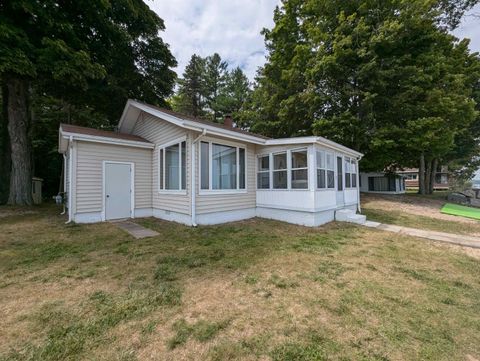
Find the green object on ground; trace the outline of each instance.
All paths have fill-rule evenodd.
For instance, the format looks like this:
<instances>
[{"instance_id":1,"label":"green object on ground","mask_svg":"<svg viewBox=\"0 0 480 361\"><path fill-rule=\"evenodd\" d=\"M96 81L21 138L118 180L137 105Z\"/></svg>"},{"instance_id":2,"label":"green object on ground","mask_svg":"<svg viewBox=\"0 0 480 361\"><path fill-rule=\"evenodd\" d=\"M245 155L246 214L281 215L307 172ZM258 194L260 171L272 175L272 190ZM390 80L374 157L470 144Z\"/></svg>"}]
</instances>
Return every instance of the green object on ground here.
<instances>
[{"instance_id":1,"label":"green object on ground","mask_svg":"<svg viewBox=\"0 0 480 361\"><path fill-rule=\"evenodd\" d=\"M442 207L441 212L443 213L471 218L475 219L480 220L480 209L471 207L465 206L449 203L447 203Z\"/></svg>"}]
</instances>

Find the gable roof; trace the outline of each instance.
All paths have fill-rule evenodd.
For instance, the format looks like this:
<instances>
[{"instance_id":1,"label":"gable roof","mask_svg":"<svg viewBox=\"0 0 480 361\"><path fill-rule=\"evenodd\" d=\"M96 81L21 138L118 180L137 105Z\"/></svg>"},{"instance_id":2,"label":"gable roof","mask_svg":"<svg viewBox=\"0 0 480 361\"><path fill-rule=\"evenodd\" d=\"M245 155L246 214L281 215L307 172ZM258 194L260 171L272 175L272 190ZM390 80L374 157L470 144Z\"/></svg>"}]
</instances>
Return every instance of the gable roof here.
<instances>
[{"instance_id":1,"label":"gable roof","mask_svg":"<svg viewBox=\"0 0 480 361\"><path fill-rule=\"evenodd\" d=\"M153 148L154 145L140 136L124 133L91 128L61 123L59 131L59 151L61 152L65 151L68 144L68 139L103 143L114 144L144 148Z\"/></svg>"},{"instance_id":2,"label":"gable roof","mask_svg":"<svg viewBox=\"0 0 480 361\"><path fill-rule=\"evenodd\" d=\"M120 119L118 127L119 131L126 133L131 133L138 118L142 111L153 116L164 120L180 127L200 132L206 131L210 134L244 141L256 144L264 144L266 140L270 138L257 134L253 133L237 128L230 127L203 119L189 116L183 114L130 99L128 100Z\"/></svg>"}]
</instances>

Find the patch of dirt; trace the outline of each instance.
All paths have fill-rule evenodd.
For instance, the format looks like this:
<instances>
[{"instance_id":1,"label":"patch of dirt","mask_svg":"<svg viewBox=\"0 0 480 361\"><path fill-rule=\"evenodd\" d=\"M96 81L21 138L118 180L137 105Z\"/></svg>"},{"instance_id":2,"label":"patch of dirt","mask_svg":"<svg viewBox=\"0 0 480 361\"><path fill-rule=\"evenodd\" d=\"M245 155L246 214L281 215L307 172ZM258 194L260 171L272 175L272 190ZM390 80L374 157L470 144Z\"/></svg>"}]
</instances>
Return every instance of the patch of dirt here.
<instances>
[{"instance_id":1,"label":"patch of dirt","mask_svg":"<svg viewBox=\"0 0 480 361\"><path fill-rule=\"evenodd\" d=\"M361 204L369 208L373 208L388 211L395 211L404 212L410 214L425 216L442 220L453 221L463 223L478 224L478 221L471 219L441 213L440 210L447 200L435 199L431 199L406 195L391 195L369 194L361 193Z\"/></svg>"}]
</instances>

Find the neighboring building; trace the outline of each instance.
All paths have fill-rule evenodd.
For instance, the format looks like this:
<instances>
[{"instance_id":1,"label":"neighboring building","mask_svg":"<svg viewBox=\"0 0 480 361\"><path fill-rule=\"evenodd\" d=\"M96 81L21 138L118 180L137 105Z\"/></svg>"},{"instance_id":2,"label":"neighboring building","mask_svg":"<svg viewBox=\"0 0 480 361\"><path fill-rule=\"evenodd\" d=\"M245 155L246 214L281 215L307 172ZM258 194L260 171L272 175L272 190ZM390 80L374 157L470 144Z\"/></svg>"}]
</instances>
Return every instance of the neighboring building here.
<instances>
[{"instance_id":1,"label":"neighboring building","mask_svg":"<svg viewBox=\"0 0 480 361\"><path fill-rule=\"evenodd\" d=\"M449 190L449 178L448 169L445 165L440 167L438 167L435 176L434 190ZM405 182L406 188L418 188L419 186L418 172L419 172L418 168L407 168L396 172L400 175L403 175L405 178Z\"/></svg>"},{"instance_id":2,"label":"neighboring building","mask_svg":"<svg viewBox=\"0 0 480 361\"><path fill-rule=\"evenodd\" d=\"M471 181L472 183L472 188L475 189L480 189L480 170L477 170L473 177Z\"/></svg>"},{"instance_id":3,"label":"neighboring building","mask_svg":"<svg viewBox=\"0 0 480 361\"><path fill-rule=\"evenodd\" d=\"M377 172L373 173L360 173L360 191L370 193L395 194L401 194L405 193L405 178L403 175L391 174Z\"/></svg>"},{"instance_id":4,"label":"neighboring building","mask_svg":"<svg viewBox=\"0 0 480 361\"><path fill-rule=\"evenodd\" d=\"M278 139L271 139L233 127L231 118L227 118L224 125L182 115L129 99L120 120L117 133L62 124L59 131L59 152L64 154L66 186L69 220L82 223L115 219L153 216L190 225L203 224L214 224L250 218L256 216L310 226L315 226L334 220L337 210L344 216L350 212L353 219L359 206L358 163L362 154L324 138L315 136Z\"/></svg>"}]
</instances>

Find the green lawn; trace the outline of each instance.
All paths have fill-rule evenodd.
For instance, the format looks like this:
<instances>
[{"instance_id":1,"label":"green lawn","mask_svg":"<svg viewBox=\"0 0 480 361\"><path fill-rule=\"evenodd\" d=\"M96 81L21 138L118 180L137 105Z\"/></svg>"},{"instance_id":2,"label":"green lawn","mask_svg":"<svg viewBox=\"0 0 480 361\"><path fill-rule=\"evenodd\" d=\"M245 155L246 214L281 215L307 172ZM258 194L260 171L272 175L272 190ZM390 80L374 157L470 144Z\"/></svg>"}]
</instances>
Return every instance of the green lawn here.
<instances>
[{"instance_id":1,"label":"green lawn","mask_svg":"<svg viewBox=\"0 0 480 361\"><path fill-rule=\"evenodd\" d=\"M45 206L21 215L1 216L9 208L0 208L0 360L229 360L465 360L468 355L480 359L480 260L457 249L412 238L345 224L334 223L315 229L256 219L219 226L193 228L153 219L145 219L138 222L158 231L160 236L136 241L112 224L66 225L53 207Z\"/></svg>"},{"instance_id":2,"label":"green lawn","mask_svg":"<svg viewBox=\"0 0 480 361\"><path fill-rule=\"evenodd\" d=\"M387 211L380 209L368 207L362 207L362 214L366 215L368 220L408 227L430 230L450 233L463 234L467 235L475 233L480 233L480 223L463 223L414 214L409 214L404 212L391 210Z\"/></svg>"}]
</instances>

